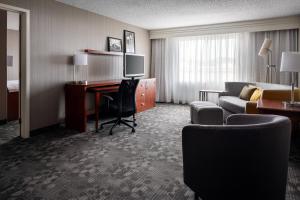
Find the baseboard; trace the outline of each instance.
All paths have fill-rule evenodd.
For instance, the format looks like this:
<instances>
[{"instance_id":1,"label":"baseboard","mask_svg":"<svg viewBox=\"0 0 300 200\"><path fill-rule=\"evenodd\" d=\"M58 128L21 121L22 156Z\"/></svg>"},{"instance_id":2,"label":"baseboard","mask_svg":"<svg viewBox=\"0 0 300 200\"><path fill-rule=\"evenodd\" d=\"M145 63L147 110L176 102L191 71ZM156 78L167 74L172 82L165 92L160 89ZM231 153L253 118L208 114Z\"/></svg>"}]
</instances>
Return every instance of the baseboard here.
<instances>
[{"instance_id":1,"label":"baseboard","mask_svg":"<svg viewBox=\"0 0 300 200\"><path fill-rule=\"evenodd\" d=\"M30 136L36 136L44 133L47 132L54 130L57 130L61 125L61 123L59 123L45 127L37 129L30 131Z\"/></svg>"},{"instance_id":2,"label":"baseboard","mask_svg":"<svg viewBox=\"0 0 300 200\"><path fill-rule=\"evenodd\" d=\"M2 119L4 120L0 120L0 125L1 125L7 124L7 119Z\"/></svg>"}]
</instances>

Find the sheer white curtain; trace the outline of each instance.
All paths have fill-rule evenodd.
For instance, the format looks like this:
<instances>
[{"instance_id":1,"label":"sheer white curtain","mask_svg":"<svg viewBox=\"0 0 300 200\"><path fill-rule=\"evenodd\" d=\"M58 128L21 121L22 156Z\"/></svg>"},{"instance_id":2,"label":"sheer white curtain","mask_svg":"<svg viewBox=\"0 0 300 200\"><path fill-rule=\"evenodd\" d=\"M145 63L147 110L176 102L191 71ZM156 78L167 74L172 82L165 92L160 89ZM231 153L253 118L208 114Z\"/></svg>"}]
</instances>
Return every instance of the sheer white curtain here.
<instances>
[{"instance_id":1,"label":"sheer white curtain","mask_svg":"<svg viewBox=\"0 0 300 200\"><path fill-rule=\"evenodd\" d=\"M198 98L198 93L200 89L223 89L225 81L236 81L241 80L250 81L254 80L253 76L255 73L252 66L248 65L246 53L250 54L247 49L251 46L250 33L234 33L230 34L211 35L192 37L174 38L155 40L152 41L152 75L158 79L158 85L157 100L164 102L186 103L194 100Z\"/></svg>"},{"instance_id":2,"label":"sheer white curtain","mask_svg":"<svg viewBox=\"0 0 300 200\"><path fill-rule=\"evenodd\" d=\"M176 38L160 39L152 40L152 57L151 70L152 76L157 78L157 101L164 102L186 103L198 99L198 91L201 89L223 89L225 81L256 81L265 82L266 59L258 56L258 52L265 37L272 39L273 63L277 65L276 83L290 84L290 74L280 72L280 67L281 53L284 51L297 51L298 37L298 30L283 30L281 31L275 31L248 33L236 33Z\"/></svg>"},{"instance_id":3,"label":"sheer white curtain","mask_svg":"<svg viewBox=\"0 0 300 200\"><path fill-rule=\"evenodd\" d=\"M255 67L256 75L256 81L263 82L265 81L266 66L267 62L266 58L261 57L257 56L257 52L258 52L265 38L268 38L272 40L272 44L271 48L272 52L272 64L276 64L276 81L274 78L273 81L275 83L286 84L290 84L291 78L291 73L281 72L280 71L281 56L283 51L298 51L298 30L294 29L290 30L283 30L273 31L259 32L251 33L251 39L255 45L253 49L251 49L253 55L255 52L255 56L250 61Z\"/></svg>"}]
</instances>

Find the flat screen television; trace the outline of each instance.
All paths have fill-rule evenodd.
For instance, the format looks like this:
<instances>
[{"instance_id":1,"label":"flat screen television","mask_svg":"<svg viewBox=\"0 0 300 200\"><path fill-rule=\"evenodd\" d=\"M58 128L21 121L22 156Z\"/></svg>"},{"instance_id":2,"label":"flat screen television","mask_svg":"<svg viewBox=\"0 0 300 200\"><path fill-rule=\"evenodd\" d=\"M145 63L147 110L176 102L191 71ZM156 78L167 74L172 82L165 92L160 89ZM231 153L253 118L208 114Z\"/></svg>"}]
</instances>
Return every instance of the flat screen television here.
<instances>
[{"instance_id":1,"label":"flat screen television","mask_svg":"<svg viewBox=\"0 0 300 200\"><path fill-rule=\"evenodd\" d=\"M124 77L137 77L144 76L145 72L144 71L144 57L143 55L133 54L127 54L127 52L124 56Z\"/></svg>"}]
</instances>

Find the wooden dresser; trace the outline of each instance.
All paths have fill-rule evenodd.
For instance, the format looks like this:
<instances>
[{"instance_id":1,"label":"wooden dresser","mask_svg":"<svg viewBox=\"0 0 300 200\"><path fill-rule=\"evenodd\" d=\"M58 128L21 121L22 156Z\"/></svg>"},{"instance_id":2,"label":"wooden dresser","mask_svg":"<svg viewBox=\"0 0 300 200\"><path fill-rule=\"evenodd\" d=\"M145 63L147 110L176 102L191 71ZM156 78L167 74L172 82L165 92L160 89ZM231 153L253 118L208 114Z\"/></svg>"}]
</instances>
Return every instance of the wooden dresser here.
<instances>
[{"instance_id":1,"label":"wooden dresser","mask_svg":"<svg viewBox=\"0 0 300 200\"><path fill-rule=\"evenodd\" d=\"M99 87L102 91L110 90L113 88L117 89L121 82L121 80L106 80L108 81L90 82L86 85L76 84L69 84L71 83L65 85L65 116L66 128L76 130L80 132L85 132L86 130L87 116L93 114L87 110L87 100L86 96L88 88ZM155 77L150 79L140 79L136 92L136 102L137 112L141 112L151 108L155 107L156 85L156 81Z\"/></svg>"},{"instance_id":2,"label":"wooden dresser","mask_svg":"<svg viewBox=\"0 0 300 200\"><path fill-rule=\"evenodd\" d=\"M137 112L141 112L151 108L155 107L156 88L156 79L154 78L150 79L141 79L138 85L136 92L136 102Z\"/></svg>"}]
</instances>

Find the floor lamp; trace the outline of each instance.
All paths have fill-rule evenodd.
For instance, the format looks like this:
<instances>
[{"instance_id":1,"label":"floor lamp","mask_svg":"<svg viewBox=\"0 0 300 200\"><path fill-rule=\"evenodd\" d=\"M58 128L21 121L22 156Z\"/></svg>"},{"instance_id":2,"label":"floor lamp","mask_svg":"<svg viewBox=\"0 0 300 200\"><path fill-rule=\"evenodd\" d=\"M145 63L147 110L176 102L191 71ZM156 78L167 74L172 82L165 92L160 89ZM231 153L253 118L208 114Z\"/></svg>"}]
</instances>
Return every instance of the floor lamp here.
<instances>
[{"instance_id":1,"label":"floor lamp","mask_svg":"<svg viewBox=\"0 0 300 200\"><path fill-rule=\"evenodd\" d=\"M292 76L291 93L291 101L286 103L289 105L292 106L300 106L300 102L295 102L294 95L295 82L296 76L295 78L296 73L300 72L300 52L283 52L282 55L281 62L281 66L280 71L283 72L292 72Z\"/></svg>"},{"instance_id":2,"label":"floor lamp","mask_svg":"<svg viewBox=\"0 0 300 200\"><path fill-rule=\"evenodd\" d=\"M74 58L73 75L73 82L76 83L83 84L87 84L88 74L88 69L87 67L86 74L86 80L84 81L79 81L77 80L76 71L76 66L87 66L88 64L88 55L86 54L80 53L82 54L75 54L73 60Z\"/></svg>"},{"instance_id":3,"label":"floor lamp","mask_svg":"<svg viewBox=\"0 0 300 200\"><path fill-rule=\"evenodd\" d=\"M272 50L270 48L272 44L272 40L267 38L265 38L265 39L258 54L258 55L263 57L267 56L266 74L265 82L266 81L268 83L272 83L272 78L273 70L275 73L275 83L276 81L276 65L272 65Z\"/></svg>"}]
</instances>

